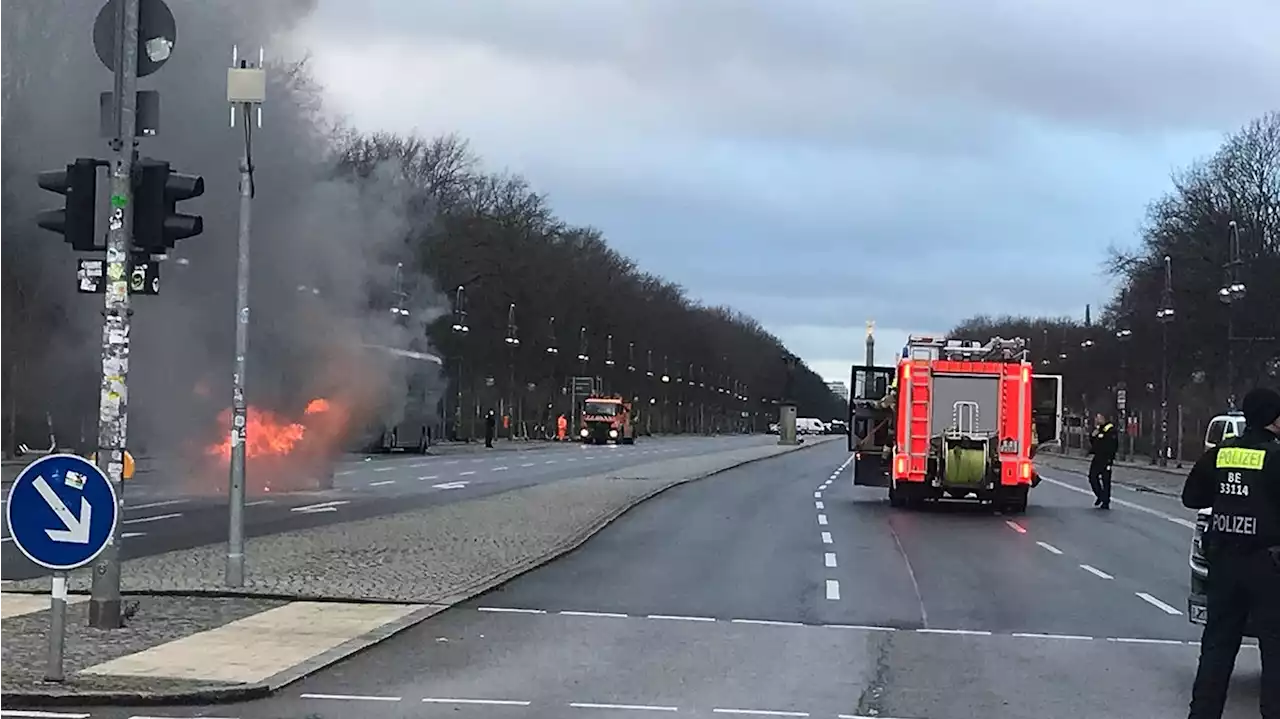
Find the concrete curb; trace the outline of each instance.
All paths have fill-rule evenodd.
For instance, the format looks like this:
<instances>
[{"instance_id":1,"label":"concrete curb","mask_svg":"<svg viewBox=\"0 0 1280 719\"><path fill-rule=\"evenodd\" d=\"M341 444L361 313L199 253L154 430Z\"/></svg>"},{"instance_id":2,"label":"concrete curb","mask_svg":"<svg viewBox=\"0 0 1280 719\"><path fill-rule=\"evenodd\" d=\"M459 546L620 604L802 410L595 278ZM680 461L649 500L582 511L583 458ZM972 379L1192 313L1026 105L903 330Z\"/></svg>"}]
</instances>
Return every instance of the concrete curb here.
<instances>
[{"instance_id":1,"label":"concrete curb","mask_svg":"<svg viewBox=\"0 0 1280 719\"><path fill-rule=\"evenodd\" d=\"M257 683L207 687L169 691L89 691L75 692L3 691L3 706L7 708L64 706L139 706L213 704L233 703L264 698L291 684L388 639L452 607L483 595L518 577L570 553L633 508L673 488L701 480L759 462L785 456L802 450L825 445L827 441L801 444L780 453L746 460L702 474L664 484L612 510L542 555L475 583L436 601L427 602L424 607ZM206 596L252 596L256 598L274 598L260 595L203 592L141 593L133 592L134 596L155 594ZM297 601L298 597L273 597ZM326 601L308 597L305 601ZM352 600L329 600L348 603Z\"/></svg>"}]
</instances>

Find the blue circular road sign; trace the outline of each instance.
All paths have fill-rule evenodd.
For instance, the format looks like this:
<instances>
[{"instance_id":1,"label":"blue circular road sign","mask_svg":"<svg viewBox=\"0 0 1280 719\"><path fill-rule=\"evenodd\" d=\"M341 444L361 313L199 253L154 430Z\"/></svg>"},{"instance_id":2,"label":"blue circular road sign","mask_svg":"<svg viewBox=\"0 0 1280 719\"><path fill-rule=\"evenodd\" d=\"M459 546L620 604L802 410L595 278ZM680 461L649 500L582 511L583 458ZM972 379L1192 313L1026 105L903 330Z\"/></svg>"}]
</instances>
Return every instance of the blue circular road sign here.
<instances>
[{"instance_id":1,"label":"blue circular road sign","mask_svg":"<svg viewBox=\"0 0 1280 719\"><path fill-rule=\"evenodd\" d=\"M118 499L114 488L106 476L96 465L81 457L69 454L57 454L44 457L27 466L17 478L10 489L6 511L6 519L13 542L26 557L40 566L57 571L76 569L92 562L111 540L118 520Z\"/></svg>"}]
</instances>

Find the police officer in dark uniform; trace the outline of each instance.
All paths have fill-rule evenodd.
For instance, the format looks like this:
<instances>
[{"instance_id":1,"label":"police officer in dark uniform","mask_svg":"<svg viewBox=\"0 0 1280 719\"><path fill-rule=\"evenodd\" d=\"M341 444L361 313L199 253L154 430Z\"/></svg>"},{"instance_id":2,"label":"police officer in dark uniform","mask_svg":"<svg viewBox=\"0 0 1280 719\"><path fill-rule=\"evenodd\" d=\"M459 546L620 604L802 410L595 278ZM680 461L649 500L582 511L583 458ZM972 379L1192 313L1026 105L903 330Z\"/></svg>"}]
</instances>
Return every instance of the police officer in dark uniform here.
<instances>
[{"instance_id":1,"label":"police officer in dark uniform","mask_svg":"<svg viewBox=\"0 0 1280 719\"><path fill-rule=\"evenodd\" d=\"M1089 469L1089 481L1096 498L1095 506L1105 510L1110 508L1112 480L1112 467L1119 450L1119 438L1117 428L1108 421L1104 414L1098 413L1095 419L1095 429L1090 438L1090 448L1089 453L1092 457Z\"/></svg>"},{"instance_id":2,"label":"police officer in dark uniform","mask_svg":"<svg viewBox=\"0 0 1280 719\"><path fill-rule=\"evenodd\" d=\"M1191 703L1190 719L1221 719L1229 682L1247 623L1251 619L1258 635L1263 667L1260 704L1262 719L1280 719L1280 392L1259 388L1248 393L1241 403L1247 426L1242 436L1225 440L1199 458L1186 480L1182 495L1184 506L1196 509L1212 507L1213 516L1204 538L1206 559L1210 568L1207 590L1207 615Z\"/></svg>"}]
</instances>

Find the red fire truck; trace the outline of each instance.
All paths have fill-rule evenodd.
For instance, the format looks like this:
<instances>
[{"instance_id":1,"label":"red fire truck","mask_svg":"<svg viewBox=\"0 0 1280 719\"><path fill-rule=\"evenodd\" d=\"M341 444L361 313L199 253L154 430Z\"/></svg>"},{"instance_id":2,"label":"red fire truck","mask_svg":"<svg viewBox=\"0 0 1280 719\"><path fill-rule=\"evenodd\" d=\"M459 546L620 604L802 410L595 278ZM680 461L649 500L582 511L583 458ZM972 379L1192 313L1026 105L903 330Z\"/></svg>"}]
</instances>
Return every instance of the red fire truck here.
<instances>
[{"instance_id":1,"label":"red fire truck","mask_svg":"<svg viewBox=\"0 0 1280 719\"><path fill-rule=\"evenodd\" d=\"M1037 443L1032 392L1033 376L1025 340L996 338L984 343L911 335L898 366L893 400L896 404L896 431L889 481L889 499L892 506L909 506L941 498L977 500L1011 512L1025 512L1030 488L1039 481L1032 461Z\"/></svg>"}]
</instances>

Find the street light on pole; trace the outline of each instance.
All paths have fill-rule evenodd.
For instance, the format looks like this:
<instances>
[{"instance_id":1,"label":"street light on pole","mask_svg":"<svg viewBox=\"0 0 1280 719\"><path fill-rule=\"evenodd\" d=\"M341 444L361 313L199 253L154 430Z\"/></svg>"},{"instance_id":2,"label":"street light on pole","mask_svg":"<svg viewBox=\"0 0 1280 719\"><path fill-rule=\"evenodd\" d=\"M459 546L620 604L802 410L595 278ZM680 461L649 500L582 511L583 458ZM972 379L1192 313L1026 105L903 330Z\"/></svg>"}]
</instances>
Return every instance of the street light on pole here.
<instances>
[{"instance_id":1,"label":"street light on pole","mask_svg":"<svg viewBox=\"0 0 1280 719\"><path fill-rule=\"evenodd\" d=\"M1240 255L1239 227L1235 219L1229 222L1228 251L1228 259L1222 266L1224 274L1223 284L1218 291L1219 300L1227 306L1227 360L1226 364L1227 404L1229 409L1235 409L1235 368L1234 345L1236 339L1234 331L1234 306L1245 298L1246 286L1240 276L1240 269L1244 263Z\"/></svg>"},{"instance_id":2,"label":"street light on pole","mask_svg":"<svg viewBox=\"0 0 1280 719\"><path fill-rule=\"evenodd\" d=\"M1160 389L1161 393L1161 431L1158 464L1163 467L1167 466L1168 452L1168 338L1169 325L1175 320L1175 312L1173 302L1172 273L1172 264L1171 257L1166 255L1164 259L1165 269L1165 281L1161 299L1161 305L1157 312L1157 321L1161 324L1162 332L1161 377Z\"/></svg>"},{"instance_id":3,"label":"street light on pole","mask_svg":"<svg viewBox=\"0 0 1280 719\"><path fill-rule=\"evenodd\" d=\"M455 404L454 421L454 431L455 439L462 435L462 429L464 362L462 339L466 337L470 329L467 323L467 313L465 309L465 290L463 284L456 287L454 302L454 317L451 329L452 333L459 339L457 353L457 370Z\"/></svg>"},{"instance_id":4,"label":"street light on pole","mask_svg":"<svg viewBox=\"0 0 1280 719\"><path fill-rule=\"evenodd\" d=\"M518 337L515 312L517 306L512 302L509 306L507 322L507 331L504 340L509 348L509 363L508 404L506 412L509 424L509 438L514 438L515 434L517 421L513 416L516 395L515 380L516 351L521 343Z\"/></svg>"}]
</instances>

